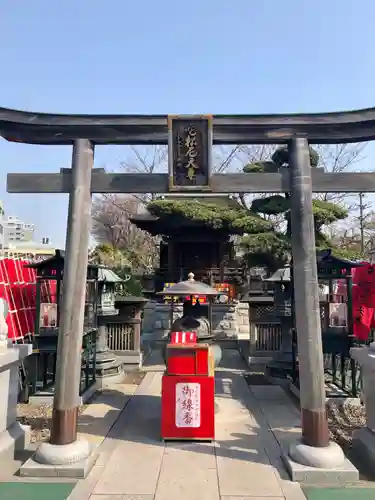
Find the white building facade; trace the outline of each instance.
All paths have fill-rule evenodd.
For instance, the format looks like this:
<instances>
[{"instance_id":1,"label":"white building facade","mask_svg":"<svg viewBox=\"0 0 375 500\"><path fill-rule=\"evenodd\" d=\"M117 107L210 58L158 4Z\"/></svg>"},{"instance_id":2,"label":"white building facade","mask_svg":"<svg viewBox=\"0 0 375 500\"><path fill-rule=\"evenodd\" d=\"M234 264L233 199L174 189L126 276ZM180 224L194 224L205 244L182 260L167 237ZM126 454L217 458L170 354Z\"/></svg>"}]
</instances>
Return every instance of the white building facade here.
<instances>
[{"instance_id":1,"label":"white building facade","mask_svg":"<svg viewBox=\"0 0 375 500\"><path fill-rule=\"evenodd\" d=\"M9 245L18 243L23 242L33 241L34 236L35 228L34 224L30 224L25 222L21 220L16 216L8 216L6 219L3 214L2 227L3 231L3 235L2 248L6 248L10 246Z\"/></svg>"},{"instance_id":2,"label":"white building facade","mask_svg":"<svg viewBox=\"0 0 375 500\"><path fill-rule=\"evenodd\" d=\"M2 202L0 200L0 249L3 249L4 247L4 207Z\"/></svg>"}]
</instances>

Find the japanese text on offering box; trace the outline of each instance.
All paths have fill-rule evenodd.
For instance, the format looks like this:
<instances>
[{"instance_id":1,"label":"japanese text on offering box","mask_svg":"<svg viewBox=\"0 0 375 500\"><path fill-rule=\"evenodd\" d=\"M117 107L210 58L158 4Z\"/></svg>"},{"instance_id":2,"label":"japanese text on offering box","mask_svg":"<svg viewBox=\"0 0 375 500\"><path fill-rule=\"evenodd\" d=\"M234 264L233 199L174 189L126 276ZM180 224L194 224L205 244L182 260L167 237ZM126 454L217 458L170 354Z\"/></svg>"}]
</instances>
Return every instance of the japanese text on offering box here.
<instances>
[{"instance_id":1,"label":"japanese text on offering box","mask_svg":"<svg viewBox=\"0 0 375 500\"><path fill-rule=\"evenodd\" d=\"M176 383L176 399L175 424L177 428L199 428L201 424L201 398L200 383Z\"/></svg>"}]
</instances>

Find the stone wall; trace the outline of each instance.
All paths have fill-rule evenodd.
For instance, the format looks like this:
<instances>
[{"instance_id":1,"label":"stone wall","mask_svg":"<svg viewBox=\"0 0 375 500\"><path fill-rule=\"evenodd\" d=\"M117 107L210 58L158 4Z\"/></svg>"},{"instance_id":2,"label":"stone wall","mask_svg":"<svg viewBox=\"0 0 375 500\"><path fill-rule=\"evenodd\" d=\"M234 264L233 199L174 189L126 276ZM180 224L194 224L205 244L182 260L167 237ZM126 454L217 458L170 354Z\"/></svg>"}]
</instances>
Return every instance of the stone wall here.
<instances>
[{"instance_id":1,"label":"stone wall","mask_svg":"<svg viewBox=\"0 0 375 500\"><path fill-rule=\"evenodd\" d=\"M237 340L249 342L250 336L249 311L249 307L247 303L239 303L235 304L214 304L212 307L212 323L214 336L219 340ZM154 302L149 302L144 309L144 314L142 328L142 337L144 342L158 340L165 338L169 333L171 325L171 305L162 304ZM179 305L173 305L173 321L182 316L183 307Z\"/></svg>"}]
</instances>

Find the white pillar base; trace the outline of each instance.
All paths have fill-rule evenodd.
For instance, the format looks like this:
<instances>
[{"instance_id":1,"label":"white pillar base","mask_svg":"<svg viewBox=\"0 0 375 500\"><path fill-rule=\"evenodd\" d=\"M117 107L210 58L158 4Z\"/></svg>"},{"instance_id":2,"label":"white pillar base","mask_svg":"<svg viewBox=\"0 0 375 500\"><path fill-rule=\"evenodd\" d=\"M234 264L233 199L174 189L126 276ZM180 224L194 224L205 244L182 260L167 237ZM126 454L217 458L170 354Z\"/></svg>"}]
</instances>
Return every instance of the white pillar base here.
<instances>
[{"instance_id":1,"label":"white pillar base","mask_svg":"<svg viewBox=\"0 0 375 500\"><path fill-rule=\"evenodd\" d=\"M284 452L282 457L292 481L308 484L313 484L329 486L339 486L348 483L354 482L359 480L359 472L345 456L340 446L333 442L330 442L329 446L321 448L307 446L300 440L291 444L288 452Z\"/></svg>"},{"instance_id":2,"label":"white pillar base","mask_svg":"<svg viewBox=\"0 0 375 500\"><path fill-rule=\"evenodd\" d=\"M49 443L42 443L34 455L22 465L19 472L21 477L56 477L85 478L94 465L98 457L99 452L98 447L92 445L83 438L67 445L53 445Z\"/></svg>"},{"instance_id":3,"label":"white pillar base","mask_svg":"<svg viewBox=\"0 0 375 500\"><path fill-rule=\"evenodd\" d=\"M70 465L79 462L88 458L92 450L87 440L81 439L66 445L56 445L46 442L41 443L34 456L34 460L40 464L49 465Z\"/></svg>"},{"instance_id":4,"label":"white pillar base","mask_svg":"<svg viewBox=\"0 0 375 500\"><path fill-rule=\"evenodd\" d=\"M299 464L311 467L320 468L332 469L336 467L340 467L345 461L345 456L340 446L334 442L330 442L327 447L315 447L304 444L302 440L290 444L289 450L289 454L292 459Z\"/></svg>"}]
</instances>

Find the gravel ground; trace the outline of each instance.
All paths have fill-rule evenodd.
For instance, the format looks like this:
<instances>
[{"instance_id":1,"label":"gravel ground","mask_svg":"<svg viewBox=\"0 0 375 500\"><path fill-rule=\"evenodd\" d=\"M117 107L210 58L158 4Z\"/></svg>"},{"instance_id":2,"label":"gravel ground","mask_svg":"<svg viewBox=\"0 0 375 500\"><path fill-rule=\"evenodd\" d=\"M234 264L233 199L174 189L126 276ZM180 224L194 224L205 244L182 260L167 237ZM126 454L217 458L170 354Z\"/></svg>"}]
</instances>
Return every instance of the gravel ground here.
<instances>
[{"instance_id":1,"label":"gravel ground","mask_svg":"<svg viewBox=\"0 0 375 500\"><path fill-rule=\"evenodd\" d=\"M347 486L371 488L375 488L375 476L369 463L365 460L360 452L352 447L352 436L354 431L363 427L366 425L366 418L364 406L349 400L342 404L332 404L327 405L327 411L331 438L339 444L351 462L359 469L360 481Z\"/></svg>"},{"instance_id":2,"label":"gravel ground","mask_svg":"<svg viewBox=\"0 0 375 500\"><path fill-rule=\"evenodd\" d=\"M354 431L363 427L366 425L366 417L364 405L357 404L349 400L341 404L335 404L333 403L327 404L327 412L331 438L332 439L342 446L345 451L350 449L352 444L352 435Z\"/></svg>"},{"instance_id":3,"label":"gravel ground","mask_svg":"<svg viewBox=\"0 0 375 500\"><path fill-rule=\"evenodd\" d=\"M17 417L20 422L25 425L29 425L31 428L31 443L34 443L48 440L50 436L50 430L52 414L52 405L46 404L37 405L35 404L17 404ZM128 373L122 383L125 384L139 385L144 377L145 373L141 372ZM81 414L88 405L101 393L98 390L93 396L89 402L79 407L79 414Z\"/></svg>"}]
</instances>

